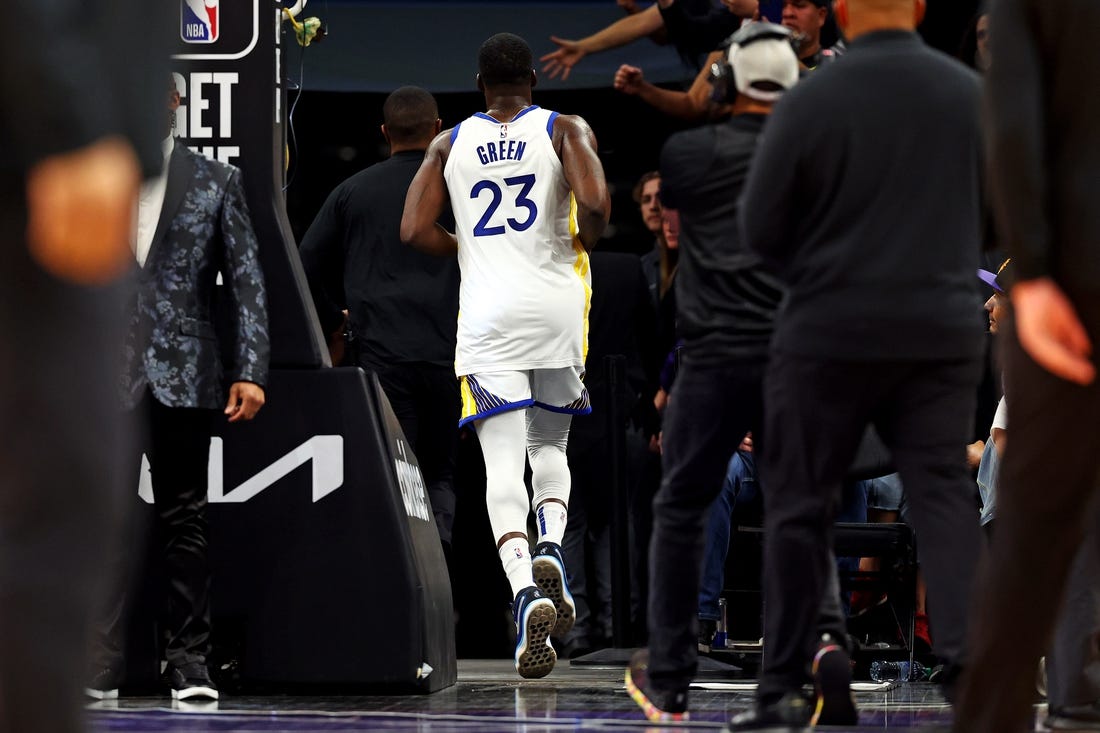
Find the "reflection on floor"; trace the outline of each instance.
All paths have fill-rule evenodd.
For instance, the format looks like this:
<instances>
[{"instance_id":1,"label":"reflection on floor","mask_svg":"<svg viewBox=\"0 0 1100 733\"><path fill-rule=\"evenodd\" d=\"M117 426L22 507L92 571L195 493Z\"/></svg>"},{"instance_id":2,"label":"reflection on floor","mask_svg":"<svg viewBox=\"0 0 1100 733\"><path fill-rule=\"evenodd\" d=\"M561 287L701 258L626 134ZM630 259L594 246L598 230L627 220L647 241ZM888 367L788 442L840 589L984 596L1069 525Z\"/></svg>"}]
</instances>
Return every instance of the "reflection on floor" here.
<instances>
[{"instance_id":1,"label":"reflection on floor","mask_svg":"<svg viewBox=\"0 0 1100 733\"><path fill-rule=\"evenodd\" d=\"M168 697L136 697L91 705L94 731L158 732L162 733L309 731L372 731L453 733L559 733L609 727L635 729L676 730L647 724L624 690L621 668L570 667L563 661L547 679L520 681L508 660L463 660L459 662L459 678L456 686L430 695L312 696L226 696L219 703L191 704L174 702ZM924 683L914 683L884 690L856 692L861 712L859 730L919 731L930 725L948 725L951 714L937 687ZM684 730L720 729L732 714L751 705L751 684L712 677L700 680L691 692L692 723Z\"/></svg>"}]
</instances>

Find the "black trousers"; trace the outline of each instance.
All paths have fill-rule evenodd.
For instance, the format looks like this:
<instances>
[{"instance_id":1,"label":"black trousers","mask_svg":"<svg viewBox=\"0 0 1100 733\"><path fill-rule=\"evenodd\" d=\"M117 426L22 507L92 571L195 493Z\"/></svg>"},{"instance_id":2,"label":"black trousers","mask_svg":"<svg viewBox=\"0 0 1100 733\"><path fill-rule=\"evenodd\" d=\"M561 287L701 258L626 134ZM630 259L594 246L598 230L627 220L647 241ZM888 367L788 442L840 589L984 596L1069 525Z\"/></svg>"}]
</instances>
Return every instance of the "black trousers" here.
<instances>
[{"instance_id":1,"label":"black trousers","mask_svg":"<svg viewBox=\"0 0 1100 733\"><path fill-rule=\"evenodd\" d=\"M148 457L154 498L155 531L160 567L165 583L161 617L162 636L165 640L164 656L170 665L178 666L189 663L205 663L210 653L211 616L210 601L211 572L208 551L207 499L209 450L214 421L219 414L217 410L168 407L162 404L147 390L132 416L143 429L130 460L125 484L130 491L137 489L131 478L139 476L142 452ZM135 561L131 556L118 561L118 590L107 601L97 623L98 629L93 645L93 658L98 668L120 668L123 662L126 596L125 589L130 584L126 568Z\"/></svg>"},{"instance_id":2,"label":"black trousers","mask_svg":"<svg viewBox=\"0 0 1100 733\"><path fill-rule=\"evenodd\" d=\"M1013 733L1027 729L1037 660L1046 648L1065 594L1067 575L1091 521L1089 507L1097 498L1097 475L1100 468L1100 381L1084 387L1059 379L1037 365L1019 346L1013 325L1005 335L1006 393L1012 434L999 475L997 515L991 553L974 610L972 664L964 678L962 696L956 712L956 729L968 733ZM1100 296L1069 294L1095 348L1100 342ZM1100 541L1095 533L1087 541Z\"/></svg>"},{"instance_id":3,"label":"black trousers","mask_svg":"<svg viewBox=\"0 0 1100 733\"><path fill-rule=\"evenodd\" d=\"M961 662L966 628L966 614L981 541L973 498L973 483L965 464L965 447L970 438L980 366L977 358L952 362L869 362L824 360L773 353L765 381L765 435L762 472L765 477L765 638L758 696L766 702L804 685L817 639L815 622L827 579L834 518L843 480L868 423L873 423L891 452L909 497L912 523L921 541L918 551L927 582L935 653L950 663Z\"/></svg>"},{"instance_id":4,"label":"black trousers","mask_svg":"<svg viewBox=\"0 0 1100 733\"><path fill-rule=\"evenodd\" d=\"M707 510L720 491L729 459L746 433L760 425L763 413L761 387L764 363L744 365L698 365L685 356L673 387L663 426L662 448L663 479L653 504L653 529L649 551L650 573L648 619L649 676L656 689L684 691L697 670L698 596L701 581Z\"/></svg>"},{"instance_id":5,"label":"black trousers","mask_svg":"<svg viewBox=\"0 0 1100 733\"><path fill-rule=\"evenodd\" d=\"M453 477L455 465L461 402L459 383L452 368L428 363L402 363L376 370L382 387L407 439L412 446L423 476L440 538L447 549L451 543L456 499Z\"/></svg>"},{"instance_id":6,"label":"black trousers","mask_svg":"<svg viewBox=\"0 0 1100 733\"><path fill-rule=\"evenodd\" d=\"M663 479L653 504L653 533L649 551L650 569L649 621L649 676L659 690L685 691L697 671L698 599L701 582L708 510L721 489L728 462L747 432L753 431L756 451L768 441L760 427L763 421L762 386L765 362L700 366L685 357L676 380L663 427ZM846 634L832 552L825 550L832 569L827 571L828 589L819 598L813 629L842 641ZM770 485L764 477L761 489L766 496Z\"/></svg>"},{"instance_id":7,"label":"black trousers","mask_svg":"<svg viewBox=\"0 0 1100 733\"><path fill-rule=\"evenodd\" d=\"M122 449L128 437L119 418L116 399L117 357L121 350L122 300L114 289L73 287L53 279L31 262L23 238L24 216L6 196L0 204L0 230L5 238L4 266L0 270L0 450L0 731L42 731L74 733L83 729L81 709L90 610L100 590L110 538L114 536L123 504L117 488Z\"/></svg>"}]
</instances>

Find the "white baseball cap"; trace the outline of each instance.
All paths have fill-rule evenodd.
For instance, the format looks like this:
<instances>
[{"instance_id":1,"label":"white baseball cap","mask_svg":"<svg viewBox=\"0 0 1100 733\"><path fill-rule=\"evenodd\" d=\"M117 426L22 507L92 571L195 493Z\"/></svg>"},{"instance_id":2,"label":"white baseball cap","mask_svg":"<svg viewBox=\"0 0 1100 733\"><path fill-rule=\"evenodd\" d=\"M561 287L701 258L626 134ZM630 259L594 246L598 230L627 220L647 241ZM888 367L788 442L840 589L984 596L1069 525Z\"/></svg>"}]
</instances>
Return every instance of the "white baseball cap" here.
<instances>
[{"instance_id":1,"label":"white baseball cap","mask_svg":"<svg viewBox=\"0 0 1100 733\"><path fill-rule=\"evenodd\" d=\"M787 90L794 86L799 80L799 62L790 42L790 31L784 27L770 23L757 22L748 24L734 35L727 54L738 93L759 101L774 102Z\"/></svg>"}]
</instances>

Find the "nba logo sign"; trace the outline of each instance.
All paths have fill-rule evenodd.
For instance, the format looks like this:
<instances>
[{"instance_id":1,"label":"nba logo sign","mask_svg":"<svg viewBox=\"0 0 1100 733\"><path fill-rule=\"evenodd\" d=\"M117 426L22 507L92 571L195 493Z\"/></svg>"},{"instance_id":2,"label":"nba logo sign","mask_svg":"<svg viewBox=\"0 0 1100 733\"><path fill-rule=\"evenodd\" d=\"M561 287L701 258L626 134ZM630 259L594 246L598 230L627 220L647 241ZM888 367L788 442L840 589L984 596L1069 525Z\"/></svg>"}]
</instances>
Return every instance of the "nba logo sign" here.
<instances>
[{"instance_id":1,"label":"nba logo sign","mask_svg":"<svg viewBox=\"0 0 1100 733\"><path fill-rule=\"evenodd\" d=\"M219 37L219 0L180 0L181 6L181 21L180 34L183 41L187 43L200 44L207 44L216 42Z\"/></svg>"}]
</instances>

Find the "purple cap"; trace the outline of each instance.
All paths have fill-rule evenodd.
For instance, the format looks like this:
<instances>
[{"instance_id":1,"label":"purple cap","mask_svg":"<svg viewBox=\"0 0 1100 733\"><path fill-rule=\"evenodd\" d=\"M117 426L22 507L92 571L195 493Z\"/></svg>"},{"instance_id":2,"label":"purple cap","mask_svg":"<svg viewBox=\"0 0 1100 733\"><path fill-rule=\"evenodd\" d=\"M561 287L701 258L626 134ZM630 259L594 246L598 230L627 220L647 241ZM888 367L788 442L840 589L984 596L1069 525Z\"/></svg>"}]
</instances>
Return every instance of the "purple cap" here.
<instances>
[{"instance_id":1,"label":"purple cap","mask_svg":"<svg viewBox=\"0 0 1100 733\"><path fill-rule=\"evenodd\" d=\"M996 273L982 269L977 269L977 277L990 286L999 293L1005 293L1009 284L1008 280L1010 273L1006 271L1012 259L1008 258L999 266ZM1003 275L1006 282L1000 281Z\"/></svg>"}]
</instances>

